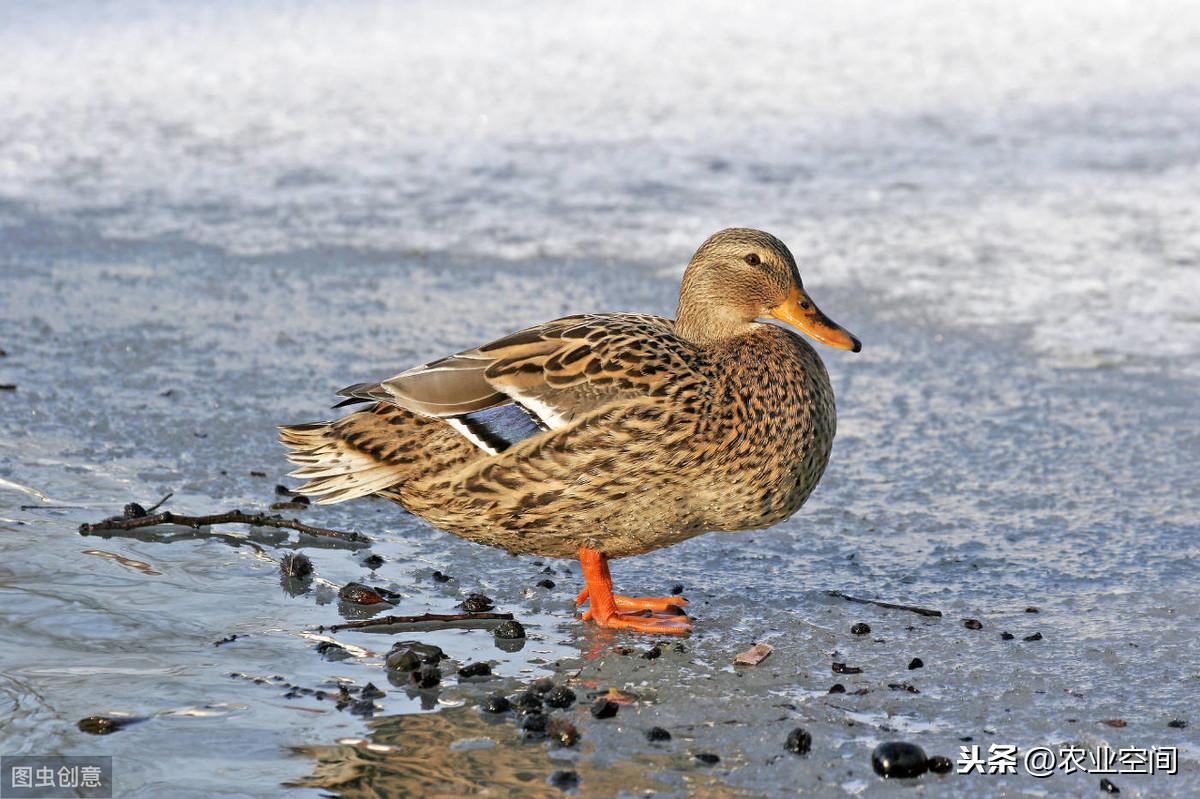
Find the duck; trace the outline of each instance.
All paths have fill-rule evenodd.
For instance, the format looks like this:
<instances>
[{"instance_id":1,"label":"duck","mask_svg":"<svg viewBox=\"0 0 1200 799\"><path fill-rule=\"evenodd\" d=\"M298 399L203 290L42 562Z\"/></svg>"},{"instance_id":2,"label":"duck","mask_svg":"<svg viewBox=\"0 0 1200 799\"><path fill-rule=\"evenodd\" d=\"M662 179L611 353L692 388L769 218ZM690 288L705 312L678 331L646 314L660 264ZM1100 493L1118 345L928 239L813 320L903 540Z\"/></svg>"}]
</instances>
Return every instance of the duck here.
<instances>
[{"instance_id":1,"label":"duck","mask_svg":"<svg viewBox=\"0 0 1200 799\"><path fill-rule=\"evenodd\" d=\"M333 421L279 426L280 438L303 484L297 491L322 504L373 496L386 498L444 531L512 554L579 559L584 583L576 598L583 620L605 627L658 635L687 633L693 628L683 596L644 597L615 594L608 561L645 554L709 532L735 532L768 527L791 516L804 504L825 472L836 430L836 408L829 375L816 350L797 332L831 348L860 352L861 341L820 311L804 287L794 257L783 241L759 229L727 228L710 237L697 249L683 274L675 319L642 313L586 313L555 319L416 367L380 382L353 384L336 393L356 409Z\"/></svg>"}]
</instances>

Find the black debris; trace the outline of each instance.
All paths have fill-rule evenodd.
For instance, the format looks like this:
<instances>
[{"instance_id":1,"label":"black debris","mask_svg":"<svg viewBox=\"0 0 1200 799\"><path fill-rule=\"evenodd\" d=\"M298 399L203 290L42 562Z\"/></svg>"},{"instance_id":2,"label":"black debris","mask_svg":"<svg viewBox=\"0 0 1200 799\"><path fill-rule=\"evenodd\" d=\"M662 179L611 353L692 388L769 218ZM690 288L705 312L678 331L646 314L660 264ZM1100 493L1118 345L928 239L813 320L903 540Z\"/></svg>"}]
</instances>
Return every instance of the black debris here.
<instances>
[{"instance_id":1,"label":"black debris","mask_svg":"<svg viewBox=\"0 0 1200 799\"><path fill-rule=\"evenodd\" d=\"M851 633L858 636L870 634L871 630L870 625L860 622L855 624L851 628Z\"/></svg>"},{"instance_id":2,"label":"black debris","mask_svg":"<svg viewBox=\"0 0 1200 799\"><path fill-rule=\"evenodd\" d=\"M1101 778L1100 785L1101 790L1107 793L1114 794L1120 794L1120 789L1115 784L1106 778Z\"/></svg>"},{"instance_id":3,"label":"black debris","mask_svg":"<svg viewBox=\"0 0 1200 799\"><path fill-rule=\"evenodd\" d=\"M983 628L983 624L978 620L969 618L963 620L964 627L973 630L979 630Z\"/></svg>"},{"instance_id":4,"label":"black debris","mask_svg":"<svg viewBox=\"0 0 1200 799\"><path fill-rule=\"evenodd\" d=\"M811 750L812 738L811 734L802 728L794 728L788 735L785 742L785 749L790 752L799 755L807 754Z\"/></svg>"},{"instance_id":5,"label":"black debris","mask_svg":"<svg viewBox=\"0 0 1200 799\"><path fill-rule=\"evenodd\" d=\"M470 593L466 599L458 605L463 610L467 612L486 612L490 611L495 607L493 601L485 595L477 593Z\"/></svg>"},{"instance_id":6,"label":"black debris","mask_svg":"<svg viewBox=\"0 0 1200 799\"><path fill-rule=\"evenodd\" d=\"M954 763L947 757L938 755L927 758L926 766L929 772L939 774L943 774L950 773L954 767Z\"/></svg>"},{"instance_id":7,"label":"black debris","mask_svg":"<svg viewBox=\"0 0 1200 799\"><path fill-rule=\"evenodd\" d=\"M614 701L606 699L599 699L592 705L591 710L592 716L598 719L606 719L616 716L619 710L619 705Z\"/></svg>"},{"instance_id":8,"label":"black debris","mask_svg":"<svg viewBox=\"0 0 1200 799\"><path fill-rule=\"evenodd\" d=\"M551 707L555 708L564 709L568 707L576 701L576 695L574 691L565 686L559 686L554 688L545 695L545 703Z\"/></svg>"},{"instance_id":9,"label":"black debris","mask_svg":"<svg viewBox=\"0 0 1200 799\"><path fill-rule=\"evenodd\" d=\"M672 737L669 731L661 727L655 726L647 730L645 734L646 739L650 742L662 742L671 740Z\"/></svg>"},{"instance_id":10,"label":"black debris","mask_svg":"<svg viewBox=\"0 0 1200 799\"><path fill-rule=\"evenodd\" d=\"M287 554L281 561L280 566L281 573L285 576L302 579L311 576L314 571L313 565L310 559L305 555L298 552Z\"/></svg>"},{"instance_id":11,"label":"black debris","mask_svg":"<svg viewBox=\"0 0 1200 799\"><path fill-rule=\"evenodd\" d=\"M917 745L905 742L894 741L879 744L872 753L872 765L876 773L885 778L908 778L920 776L928 769L926 753Z\"/></svg>"},{"instance_id":12,"label":"black debris","mask_svg":"<svg viewBox=\"0 0 1200 799\"><path fill-rule=\"evenodd\" d=\"M480 707L485 712L495 714L504 713L510 710L512 706L509 700L501 694L495 694L488 697Z\"/></svg>"},{"instance_id":13,"label":"black debris","mask_svg":"<svg viewBox=\"0 0 1200 799\"><path fill-rule=\"evenodd\" d=\"M924 666L923 660L918 657L914 657L909 663L907 667L909 670L913 670L921 668Z\"/></svg>"},{"instance_id":14,"label":"black debris","mask_svg":"<svg viewBox=\"0 0 1200 799\"><path fill-rule=\"evenodd\" d=\"M495 628L494 633L495 638L507 640L524 639L526 636L525 630L522 624L515 620L508 620L503 622Z\"/></svg>"},{"instance_id":15,"label":"black debris","mask_svg":"<svg viewBox=\"0 0 1200 799\"><path fill-rule=\"evenodd\" d=\"M476 662L465 665L458 670L458 674L460 678L469 678L485 676L490 676L492 673L490 665L485 662Z\"/></svg>"}]
</instances>

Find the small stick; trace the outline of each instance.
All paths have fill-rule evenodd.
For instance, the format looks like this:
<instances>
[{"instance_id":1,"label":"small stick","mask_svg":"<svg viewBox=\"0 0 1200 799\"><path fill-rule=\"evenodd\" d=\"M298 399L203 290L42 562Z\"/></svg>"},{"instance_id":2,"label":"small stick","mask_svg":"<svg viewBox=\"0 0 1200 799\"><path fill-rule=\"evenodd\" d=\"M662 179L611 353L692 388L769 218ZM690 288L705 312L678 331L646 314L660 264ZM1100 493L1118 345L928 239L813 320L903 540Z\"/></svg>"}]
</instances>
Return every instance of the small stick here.
<instances>
[{"instance_id":1,"label":"small stick","mask_svg":"<svg viewBox=\"0 0 1200 799\"><path fill-rule=\"evenodd\" d=\"M876 605L883 608L907 611L929 617L943 617L941 611L909 605L899 604L855 597L846 594L837 590L831 590L826 593L835 597L839 597L851 602Z\"/></svg>"},{"instance_id":2,"label":"small stick","mask_svg":"<svg viewBox=\"0 0 1200 799\"><path fill-rule=\"evenodd\" d=\"M434 614L409 615L407 616L393 615L333 625L327 628L323 626L318 629L323 632L327 629L331 632L336 632L348 629L355 629L378 626L384 626L430 622L468 622L480 620L512 620L514 616L510 613L481 612L481 613Z\"/></svg>"},{"instance_id":3,"label":"small stick","mask_svg":"<svg viewBox=\"0 0 1200 799\"><path fill-rule=\"evenodd\" d=\"M105 530L127 530L169 524L181 525L193 528L221 524L246 524L252 526L288 529L315 536L333 538L355 543L370 543L371 539L361 533L340 531L308 525L296 520L262 514L249 514L235 510L217 514L194 516L173 513L168 511L152 515L130 518L114 517L95 523L80 524L79 532L84 535Z\"/></svg>"},{"instance_id":4,"label":"small stick","mask_svg":"<svg viewBox=\"0 0 1200 799\"><path fill-rule=\"evenodd\" d=\"M146 510L146 514L148 515L154 512L173 496L173 492L169 492L164 496L155 504Z\"/></svg>"}]
</instances>

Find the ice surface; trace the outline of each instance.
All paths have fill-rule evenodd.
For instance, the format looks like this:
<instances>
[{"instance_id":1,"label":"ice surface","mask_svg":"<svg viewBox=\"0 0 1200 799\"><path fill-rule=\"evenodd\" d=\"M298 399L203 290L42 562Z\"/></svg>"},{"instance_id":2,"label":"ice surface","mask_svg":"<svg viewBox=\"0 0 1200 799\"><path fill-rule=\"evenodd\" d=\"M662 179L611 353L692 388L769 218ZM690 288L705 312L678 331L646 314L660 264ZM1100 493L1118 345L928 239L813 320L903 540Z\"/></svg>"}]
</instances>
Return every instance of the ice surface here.
<instances>
[{"instance_id":1,"label":"ice surface","mask_svg":"<svg viewBox=\"0 0 1200 799\"><path fill-rule=\"evenodd\" d=\"M1068 366L1180 357L1200 350L1200 215L1193 191L1200 179L1200 7L1188 2L907 2L893 3L604 3L582 8L552 4L430 3L62 3L13 5L0 27L0 194L63 218L84 219L109 236L183 238L240 253L289 252L318 246L507 257L610 258L679 270L699 240L718 228L740 223L770 229L791 243L810 274L873 294L890 311L948 328L1012 326L1037 351Z\"/></svg>"},{"instance_id":2,"label":"ice surface","mask_svg":"<svg viewBox=\"0 0 1200 799\"><path fill-rule=\"evenodd\" d=\"M585 797L652 788L668 795L980 796L1098 793L1098 776L927 778L911 789L882 782L869 769L874 744L901 737L953 758L964 735L986 744L1181 747L1179 777L1113 777L1126 797L1200 795L1196 649L1200 553L1200 314L1200 11L1186 3L930 3L557 5L553 4L113 3L9 4L0 14L0 350L0 451L0 753L113 753L124 796L278 796L283 781L297 797L403 788L451 763L461 775L528 795L559 795L543 781L554 768L577 768ZM380 501L310 509L305 521L372 533L386 562L372 578L357 552L305 545L323 582L294 597L281 587L274 562L295 544L265 531L78 537L76 526L172 491L179 512L265 508L287 469L273 425L327 417L334 392L573 310L672 311L680 268L705 235L734 223L767 227L791 244L817 302L865 341L861 355L824 351L839 401L839 434L829 472L807 506L789 522L744 536L712 535L613 567L621 589L657 594L682 581L698 624L685 652L640 659L645 643L571 620L579 568L553 561L555 589L537 588L543 566L448 537ZM526 649L501 652L485 631L418 633L459 661L492 660L499 679L477 685L448 678L437 701L387 683L379 660L390 639L359 632L336 636L369 654L334 663L317 657L312 629L344 618L333 588L356 579L404 593L397 612L449 611L469 591L484 591L529 625ZM577 692L618 686L643 697L608 722L571 712L584 737L577 755L517 741L512 725L480 722L478 700L544 674L576 674ZM342 678L387 689L373 723L228 673L283 677L304 687ZM940 621L832 600L827 589L941 608ZM102 739L79 733L77 719L115 710L154 718ZM757 640L775 647L760 667L735 671L731 659ZM812 731L813 753L800 759L781 750L791 727ZM654 724L672 729L672 744L651 748L641 734ZM718 752L719 766L698 768L692 751ZM862 675L833 675L834 660L864 668Z\"/></svg>"}]
</instances>

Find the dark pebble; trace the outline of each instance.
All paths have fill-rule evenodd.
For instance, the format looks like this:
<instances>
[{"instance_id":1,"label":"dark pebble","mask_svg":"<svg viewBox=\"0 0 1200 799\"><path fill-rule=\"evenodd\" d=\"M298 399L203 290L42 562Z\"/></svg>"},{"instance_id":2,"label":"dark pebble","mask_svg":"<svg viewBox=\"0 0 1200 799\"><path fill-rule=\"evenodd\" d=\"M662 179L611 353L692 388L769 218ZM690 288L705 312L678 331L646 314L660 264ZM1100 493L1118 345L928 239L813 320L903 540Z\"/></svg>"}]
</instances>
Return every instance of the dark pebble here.
<instances>
[{"instance_id":1,"label":"dark pebble","mask_svg":"<svg viewBox=\"0 0 1200 799\"><path fill-rule=\"evenodd\" d=\"M123 511L123 518L141 518L147 516L147 512L143 506L135 502L125 504Z\"/></svg>"},{"instance_id":2,"label":"dark pebble","mask_svg":"<svg viewBox=\"0 0 1200 799\"><path fill-rule=\"evenodd\" d=\"M485 595L477 593L473 593L468 595L464 601L458 607L467 612L486 612L491 611L494 607L493 601Z\"/></svg>"},{"instance_id":3,"label":"dark pebble","mask_svg":"<svg viewBox=\"0 0 1200 799\"><path fill-rule=\"evenodd\" d=\"M830 687L828 693L831 694L842 694L846 693L846 689L844 685L840 683L836 683Z\"/></svg>"},{"instance_id":4,"label":"dark pebble","mask_svg":"<svg viewBox=\"0 0 1200 799\"><path fill-rule=\"evenodd\" d=\"M564 709L568 707L576 701L576 695L574 691L567 687L563 686L557 686L545 695L545 703L551 707L555 708Z\"/></svg>"},{"instance_id":5,"label":"dark pebble","mask_svg":"<svg viewBox=\"0 0 1200 799\"><path fill-rule=\"evenodd\" d=\"M531 686L531 690L535 691L539 696L543 696L550 692L555 686L553 679L549 677L543 677L534 681Z\"/></svg>"},{"instance_id":6,"label":"dark pebble","mask_svg":"<svg viewBox=\"0 0 1200 799\"><path fill-rule=\"evenodd\" d=\"M694 759L705 765L714 765L720 762L720 757L714 753L700 752L693 755Z\"/></svg>"},{"instance_id":7,"label":"dark pebble","mask_svg":"<svg viewBox=\"0 0 1200 799\"><path fill-rule=\"evenodd\" d=\"M410 682L415 686L422 689L427 689L439 685L441 678L440 671L435 667L427 666L410 673Z\"/></svg>"},{"instance_id":8,"label":"dark pebble","mask_svg":"<svg viewBox=\"0 0 1200 799\"><path fill-rule=\"evenodd\" d=\"M947 757L939 755L927 758L926 765L929 772L939 774L943 774L950 773L954 767L954 763Z\"/></svg>"},{"instance_id":9,"label":"dark pebble","mask_svg":"<svg viewBox=\"0 0 1200 799\"><path fill-rule=\"evenodd\" d=\"M510 710L512 706L510 701L502 695L498 694L494 694L486 699L480 707L484 712L496 714L504 713Z\"/></svg>"},{"instance_id":10,"label":"dark pebble","mask_svg":"<svg viewBox=\"0 0 1200 799\"><path fill-rule=\"evenodd\" d=\"M1188 726L1188 722L1186 720L1178 719L1168 721L1167 726L1171 728L1180 729L1186 728Z\"/></svg>"},{"instance_id":11,"label":"dark pebble","mask_svg":"<svg viewBox=\"0 0 1200 799\"><path fill-rule=\"evenodd\" d=\"M444 583L449 581L453 578L445 574L440 571L433 571L432 578L435 582Z\"/></svg>"},{"instance_id":12,"label":"dark pebble","mask_svg":"<svg viewBox=\"0 0 1200 799\"><path fill-rule=\"evenodd\" d=\"M671 595L678 595L682 594L684 590L684 586L681 584L674 584L670 590Z\"/></svg>"},{"instance_id":13,"label":"dark pebble","mask_svg":"<svg viewBox=\"0 0 1200 799\"><path fill-rule=\"evenodd\" d=\"M902 683L889 683L888 685L889 689L899 691L904 691L915 694L920 693L920 691L914 686L909 683L900 682Z\"/></svg>"},{"instance_id":14,"label":"dark pebble","mask_svg":"<svg viewBox=\"0 0 1200 799\"><path fill-rule=\"evenodd\" d=\"M274 488L274 492L276 495L290 497L294 496L296 494L292 490L285 486L277 483Z\"/></svg>"},{"instance_id":15,"label":"dark pebble","mask_svg":"<svg viewBox=\"0 0 1200 799\"><path fill-rule=\"evenodd\" d=\"M492 673L490 665L485 662L476 662L464 666L457 671L460 678L469 678L485 676L490 676Z\"/></svg>"},{"instance_id":16,"label":"dark pebble","mask_svg":"<svg viewBox=\"0 0 1200 799\"><path fill-rule=\"evenodd\" d=\"M300 502L298 497L297 500L277 502L273 503L268 507L273 510L291 510L296 511L304 509L309 506L307 502Z\"/></svg>"},{"instance_id":17,"label":"dark pebble","mask_svg":"<svg viewBox=\"0 0 1200 799\"><path fill-rule=\"evenodd\" d=\"M386 695L386 693L378 688L373 683L369 682L364 686L360 694L363 699L371 699L380 698Z\"/></svg>"},{"instance_id":18,"label":"dark pebble","mask_svg":"<svg viewBox=\"0 0 1200 799\"><path fill-rule=\"evenodd\" d=\"M508 620L503 622L494 629L494 638L507 640L524 639L526 636L525 630L522 624L515 620Z\"/></svg>"},{"instance_id":19,"label":"dark pebble","mask_svg":"<svg viewBox=\"0 0 1200 799\"><path fill-rule=\"evenodd\" d=\"M859 622L853 625L850 631L852 634L860 636L870 634L871 630L868 624Z\"/></svg>"},{"instance_id":20,"label":"dark pebble","mask_svg":"<svg viewBox=\"0 0 1200 799\"><path fill-rule=\"evenodd\" d=\"M1024 637L1023 640L1027 642L1039 641L1043 639L1041 632L1037 632L1030 635Z\"/></svg>"},{"instance_id":21,"label":"dark pebble","mask_svg":"<svg viewBox=\"0 0 1200 799\"><path fill-rule=\"evenodd\" d=\"M687 647L682 643L677 642L672 647L675 652L680 653L687 653Z\"/></svg>"},{"instance_id":22,"label":"dark pebble","mask_svg":"<svg viewBox=\"0 0 1200 799\"><path fill-rule=\"evenodd\" d=\"M1100 787L1102 791L1112 794L1120 794L1120 789L1115 784L1106 778L1101 778L1100 783Z\"/></svg>"},{"instance_id":23,"label":"dark pebble","mask_svg":"<svg viewBox=\"0 0 1200 799\"><path fill-rule=\"evenodd\" d=\"M580 781L578 773L571 770L560 770L552 773L549 778L550 784L559 789L565 791L571 790L577 787Z\"/></svg>"},{"instance_id":24,"label":"dark pebble","mask_svg":"<svg viewBox=\"0 0 1200 799\"><path fill-rule=\"evenodd\" d=\"M976 619L964 619L963 622L965 628L973 630L979 630L983 628L983 623Z\"/></svg>"},{"instance_id":25,"label":"dark pebble","mask_svg":"<svg viewBox=\"0 0 1200 799\"><path fill-rule=\"evenodd\" d=\"M532 712L523 716L521 723L522 729L529 733L541 734L545 734L549 723L548 717L543 712Z\"/></svg>"},{"instance_id":26,"label":"dark pebble","mask_svg":"<svg viewBox=\"0 0 1200 799\"><path fill-rule=\"evenodd\" d=\"M863 670L858 667L847 666L845 663L839 662L833 662L831 666L833 673L840 674L860 674Z\"/></svg>"},{"instance_id":27,"label":"dark pebble","mask_svg":"<svg viewBox=\"0 0 1200 799\"><path fill-rule=\"evenodd\" d=\"M354 582L347 584L341 588L338 595L340 599L356 604L369 605L384 603L386 601L373 589L360 583Z\"/></svg>"},{"instance_id":28,"label":"dark pebble","mask_svg":"<svg viewBox=\"0 0 1200 799\"><path fill-rule=\"evenodd\" d=\"M612 700L600 699L595 702L591 708L591 712L592 716L598 719L605 719L613 717L617 715L619 708L618 704Z\"/></svg>"},{"instance_id":29,"label":"dark pebble","mask_svg":"<svg viewBox=\"0 0 1200 799\"><path fill-rule=\"evenodd\" d=\"M330 661L339 661L347 659L352 655L342 645L328 641L317 643L316 650L323 659Z\"/></svg>"},{"instance_id":30,"label":"dark pebble","mask_svg":"<svg viewBox=\"0 0 1200 799\"><path fill-rule=\"evenodd\" d=\"M262 478L266 477L266 472L257 470L252 470L248 472L250 476Z\"/></svg>"},{"instance_id":31,"label":"dark pebble","mask_svg":"<svg viewBox=\"0 0 1200 799\"><path fill-rule=\"evenodd\" d=\"M554 589L556 585L553 580L547 579L543 579L538 582L536 586L546 589Z\"/></svg>"},{"instance_id":32,"label":"dark pebble","mask_svg":"<svg viewBox=\"0 0 1200 799\"><path fill-rule=\"evenodd\" d=\"M376 570L382 566L385 561L383 557L377 554L372 554L364 558L361 564L372 570Z\"/></svg>"},{"instance_id":33,"label":"dark pebble","mask_svg":"<svg viewBox=\"0 0 1200 799\"><path fill-rule=\"evenodd\" d=\"M423 663L435 665L448 657L440 647L432 644L417 642L402 642L394 643L392 649L394 650L406 648L418 654L421 658Z\"/></svg>"},{"instance_id":34,"label":"dark pebble","mask_svg":"<svg viewBox=\"0 0 1200 799\"><path fill-rule=\"evenodd\" d=\"M550 723L547 729L547 733L551 740L560 746L567 747L572 747L579 741L580 737L578 730L573 723L565 719L554 719Z\"/></svg>"},{"instance_id":35,"label":"dark pebble","mask_svg":"<svg viewBox=\"0 0 1200 799\"><path fill-rule=\"evenodd\" d=\"M525 691L515 696L512 701L512 705L521 712L542 711L543 703L541 696L534 691Z\"/></svg>"},{"instance_id":36,"label":"dark pebble","mask_svg":"<svg viewBox=\"0 0 1200 799\"><path fill-rule=\"evenodd\" d=\"M283 575L290 577L303 579L312 575L314 571L313 565L310 559L305 555L301 553L290 553L281 560L280 569Z\"/></svg>"},{"instance_id":37,"label":"dark pebble","mask_svg":"<svg viewBox=\"0 0 1200 799\"><path fill-rule=\"evenodd\" d=\"M361 716L365 718L369 718L373 716L376 710L374 702L368 698L350 703L349 710L350 714Z\"/></svg>"},{"instance_id":38,"label":"dark pebble","mask_svg":"<svg viewBox=\"0 0 1200 799\"><path fill-rule=\"evenodd\" d=\"M1015 635L1007 631L1003 631L1000 636L1002 640L1013 640L1015 637Z\"/></svg>"},{"instance_id":39,"label":"dark pebble","mask_svg":"<svg viewBox=\"0 0 1200 799\"><path fill-rule=\"evenodd\" d=\"M790 752L799 755L807 754L811 750L812 738L811 734L802 728L794 728L788 735L785 742L785 749Z\"/></svg>"},{"instance_id":40,"label":"dark pebble","mask_svg":"<svg viewBox=\"0 0 1200 799\"><path fill-rule=\"evenodd\" d=\"M1039 613L1039 609L1034 606L1029 606L1025 608L1025 613Z\"/></svg>"},{"instance_id":41,"label":"dark pebble","mask_svg":"<svg viewBox=\"0 0 1200 799\"><path fill-rule=\"evenodd\" d=\"M886 742L878 745L872 753L872 765L876 773L885 778L908 778L920 776L927 770L927 758L925 752L917 745L905 742Z\"/></svg>"},{"instance_id":42,"label":"dark pebble","mask_svg":"<svg viewBox=\"0 0 1200 799\"><path fill-rule=\"evenodd\" d=\"M921 668L924 666L923 660L918 657L914 657L909 663L907 667L909 670L913 670Z\"/></svg>"},{"instance_id":43,"label":"dark pebble","mask_svg":"<svg viewBox=\"0 0 1200 799\"><path fill-rule=\"evenodd\" d=\"M408 672L417 670L421 665L421 659L419 655L411 650L404 650L402 651L395 651L388 655L385 662L388 669L396 671L403 671Z\"/></svg>"},{"instance_id":44,"label":"dark pebble","mask_svg":"<svg viewBox=\"0 0 1200 799\"><path fill-rule=\"evenodd\" d=\"M640 656L641 658L650 660L659 658L662 654L662 650L656 645L655 645L642 652Z\"/></svg>"},{"instance_id":45,"label":"dark pebble","mask_svg":"<svg viewBox=\"0 0 1200 799\"><path fill-rule=\"evenodd\" d=\"M672 737L669 731L661 727L655 726L646 731L645 736L649 742L662 742L671 740Z\"/></svg>"},{"instance_id":46,"label":"dark pebble","mask_svg":"<svg viewBox=\"0 0 1200 799\"><path fill-rule=\"evenodd\" d=\"M0 384L0 391L17 391L17 384Z\"/></svg>"},{"instance_id":47,"label":"dark pebble","mask_svg":"<svg viewBox=\"0 0 1200 799\"><path fill-rule=\"evenodd\" d=\"M80 720L77 726L83 732L95 735L107 735L141 719L125 718L118 718L99 716L90 716Z\"/></svg>"}]
</instances>

